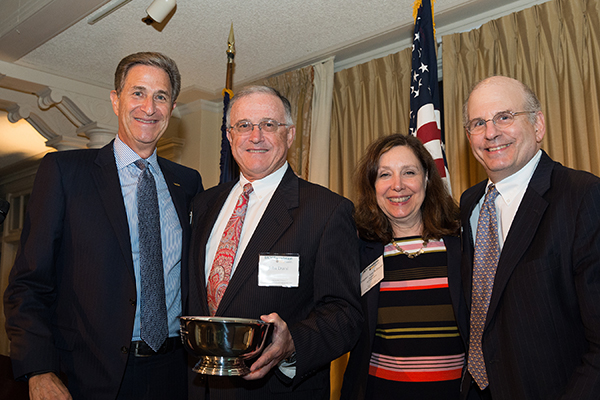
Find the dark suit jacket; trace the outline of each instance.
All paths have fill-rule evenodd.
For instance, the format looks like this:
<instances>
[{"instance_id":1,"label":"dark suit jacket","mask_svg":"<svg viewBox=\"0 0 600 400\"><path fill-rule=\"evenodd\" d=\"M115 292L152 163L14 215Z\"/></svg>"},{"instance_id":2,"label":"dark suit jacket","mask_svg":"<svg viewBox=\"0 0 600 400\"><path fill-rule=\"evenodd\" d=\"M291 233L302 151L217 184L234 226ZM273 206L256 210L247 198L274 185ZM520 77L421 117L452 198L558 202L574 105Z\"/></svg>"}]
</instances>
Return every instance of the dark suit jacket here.
<instances>
[{"instance_id":1,"label":"dark suit jacket","mask_svg":"<svg viewBox=\"0 0 600 400\"><path fill-rule=\"evenodd\" d=\"M371 351L377 324L378 305L380 285L378 284L362 296L361 303L364 316L364 321L359 340L351 353L344 377L341 395L341 400L361 400L365 398ZM460 286L460 238L453 236L444 236L443 238L447 251L448 282L450 286ZM371 242L360 240L360 251L361 271L382 255L384 251L384 245L379 242ZM451 291L453 305L461 295L456 291ZM458 310L455 308L455 316L459 321Z\"/></svg>"},{"instance_id":2,"label":"dark suit jacket","mask_svg":"<svg viewBox=\"0 0 600 400\"><path fill-rule=\"evenodd\" d=\"M600 179L588 173L567 168L553 161L544 152L525 193L505 241L500 257L483 335L483 351L493 400L537 399L541 400L564 399L600 399ZM486 182L482 182L464 192L461 198L461 215L463 230L462 282L464 286L465 308L470 302L474 243L469 219L475 205L484 194ZM469 321L466 317L459 326L464 338L468 338ZM463 383L463 397L467 396L471 380L468 374Z\"/></svg>"},{"instance_id":3,"label":"dark suit jacket","mask_svg":"<svg viewBox=\"0 0 600 400\"><path fill-rule=\"evenodd\" d=\"M297 354L296 375L293 380L285 378L276 367L262 380L249 382L239 378L197 376L193 384L202 391L193 398L204 399L205 387L209 388L211 400L232 399L290 399L329 398L329 362L350 350L356 341L360 322L358 242L352 215L352 202L322 187L302 180L289 168L275 191L234 272L217 311L216 316L257 318L276 311L287 324L293 338ZM206 244L221 209L235 182L231 182L208 190L195 198L193 204L192 240L190 276L190 315L208 315L205 282L205 256ZM258 269L259 253L264 253L298 253L300 257L300 275L299 288L258 287Z\"/></svg>"},{"instance_id":4,"label":"dark suit jacket","mask_svg":"<svg viewBox=\"0 0 600 400\"><path fill-rule=\"evenodd\" d=\"M136 299L136 291L128 223L111 142L102 149L69 151L48 154L40 164L29 203L20 246L5 295L6 328L11 342L11 356L15 377L20 378L32 371L66 371L70 390L74 398L97 399L115 399L126 365L133 328ZM187 255L189 244L189 205L194 195L203 189L198 172L159 157L159 163L167 184L183 230L183 254ZM182 257L182 278L187 276L187 257ZM187 283L182 286L182 297L187 296Z\"/></svg>"}]
</instances>

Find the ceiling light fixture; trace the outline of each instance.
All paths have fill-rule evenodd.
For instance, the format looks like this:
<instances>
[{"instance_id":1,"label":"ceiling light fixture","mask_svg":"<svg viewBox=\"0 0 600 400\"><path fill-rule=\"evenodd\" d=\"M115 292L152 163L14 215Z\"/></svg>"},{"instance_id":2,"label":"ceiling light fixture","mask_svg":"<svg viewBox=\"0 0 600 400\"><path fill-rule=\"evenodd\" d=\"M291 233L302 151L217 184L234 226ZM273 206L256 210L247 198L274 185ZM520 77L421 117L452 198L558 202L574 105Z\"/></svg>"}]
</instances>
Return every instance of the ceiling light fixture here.
<instances>
[{"instance_id":1,"label":"ceiling light fixture","mask_svg":"<svg viewBox=\"0 0 600 400\"><path fill-rule=\"evenodd\" d=\"M126 4L132 0L115 0L110 2L103 7L98 10L90 16L88 20L87 19L88 24L92 25L104 18L119 8Z\"/></svg>"},{"instance_id":2,"label":"ceiling light fixture","mask_svg":"<svg viewBox=\"0 0 600 400\"><path fill-rule=\"evenodd\" d=\"M154 0L150 6L146 10L149 17L154 21L160 24L168 14L175 8L176 4L176 0Z\"/></svg>"}]
</instances>

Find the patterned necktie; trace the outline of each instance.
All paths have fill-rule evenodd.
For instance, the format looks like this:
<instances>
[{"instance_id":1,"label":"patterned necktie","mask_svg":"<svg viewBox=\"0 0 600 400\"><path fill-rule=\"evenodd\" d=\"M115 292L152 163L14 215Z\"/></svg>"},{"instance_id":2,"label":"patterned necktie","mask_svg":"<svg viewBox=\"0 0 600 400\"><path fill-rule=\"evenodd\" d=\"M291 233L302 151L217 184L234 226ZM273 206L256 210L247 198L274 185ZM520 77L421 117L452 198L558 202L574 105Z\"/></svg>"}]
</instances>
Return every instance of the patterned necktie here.
<instances>
[{"instance_id":1,"label":"patterned necktie","mask_svg":"<svg viewBox=\"0 0 600 400\"><path fill-rule=\"evenodd\" d=\"M141 323L141 337L153 350L158 351L168 335L168 329L163 266L159 208L155 181L148 167L147 161L141 159L134 162L142 172L138 179L137 194L140 267L141 293L140 311Z\"/></svg>"},{"instance_id":2,"label":"patterned necktie","mask_svg":"<svg viewBox=\"0 0 600 400\"><path fill-rule=\"evenodd\" d=\"M235 258L246 213L249 197L253 190L252 184L247 183L244 187L233 212L226 226L219 244L208 280L207 289L207 298L210 315L214 316L229 282L233 265Z\"/></svg>"},{"instance_id":3,"label":"patterned necktie","mask_svg":"<svg viewBox=\"0 0 600 400\"><path fill-rule=\"evenodd\" d=\"M470 333L468 363L468 369L480 389L484 389L489 385L482 349L482 336L489 305L500 252L499 248L497 215L496 214L495 200L499 193L493 184L490 185L480 212L477 228L475 248L472 287L472 303L470 319Z\"/></svg>"}]
</instances>

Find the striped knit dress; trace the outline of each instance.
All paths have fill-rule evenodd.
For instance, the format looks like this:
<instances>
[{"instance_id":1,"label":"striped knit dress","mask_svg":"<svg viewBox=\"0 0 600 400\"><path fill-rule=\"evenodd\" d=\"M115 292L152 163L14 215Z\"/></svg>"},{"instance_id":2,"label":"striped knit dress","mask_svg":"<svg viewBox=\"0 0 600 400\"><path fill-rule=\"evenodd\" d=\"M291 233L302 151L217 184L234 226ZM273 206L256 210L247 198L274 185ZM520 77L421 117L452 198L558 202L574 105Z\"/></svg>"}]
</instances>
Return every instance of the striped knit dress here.
<instances>
[{"instance_id":1,"label":"striped knit dress","mask_svg":"<svg viewBox=\"0 0 600 400\"><path fill-rule=\"evenodd\" d=\"M448 287L446 249L443 241L431 241L423 248L424 241L419 237L398 238L384 248L384 278L380 285L376 333L370 361L366 398L371 399L385 398L408 399L458 399L461 373L465 360L464 350L455 319ZM401 252L397 247L414 254L423 250L418 256L411 258Z\"/></svg>"}]
</instances>

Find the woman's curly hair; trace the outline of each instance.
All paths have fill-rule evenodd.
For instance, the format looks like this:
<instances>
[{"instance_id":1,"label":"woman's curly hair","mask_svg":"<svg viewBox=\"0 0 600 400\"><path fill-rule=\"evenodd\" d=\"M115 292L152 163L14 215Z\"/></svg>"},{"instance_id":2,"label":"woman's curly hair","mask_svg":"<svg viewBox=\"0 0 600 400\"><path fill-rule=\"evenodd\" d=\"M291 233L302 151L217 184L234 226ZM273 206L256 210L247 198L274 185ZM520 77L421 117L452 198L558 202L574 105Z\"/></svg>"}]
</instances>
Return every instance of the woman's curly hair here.
<instances>
[{"instance_id":1,"label":"woman's curly hair","mask_svg":"<svg viewBox=\"0 0 600 400\"><path fill-rule=\"evenodd\" d=\"M360 237L366 240L380 242L386 244L393 240L393 230L390 221L377 204L375 189L380 157L395 146L406 146L410 148L420 162L426 174L428 181L424 200L421 209L423 224L422 237L426 240L440 239L443 235L458 235L460 227L458 206L447 190L445 185L440 176L436 165L431 155L418 138L408 135L395 134L380 138L370 144L358 165L355 174L356 187L358 194L358 200L355 212L355 219Z\"/></svg>"}]
</instances>

